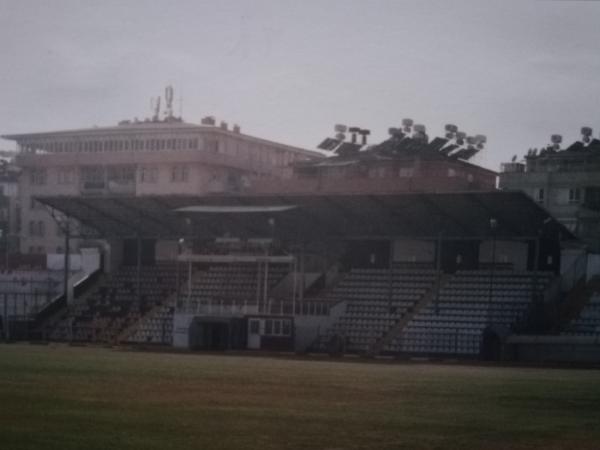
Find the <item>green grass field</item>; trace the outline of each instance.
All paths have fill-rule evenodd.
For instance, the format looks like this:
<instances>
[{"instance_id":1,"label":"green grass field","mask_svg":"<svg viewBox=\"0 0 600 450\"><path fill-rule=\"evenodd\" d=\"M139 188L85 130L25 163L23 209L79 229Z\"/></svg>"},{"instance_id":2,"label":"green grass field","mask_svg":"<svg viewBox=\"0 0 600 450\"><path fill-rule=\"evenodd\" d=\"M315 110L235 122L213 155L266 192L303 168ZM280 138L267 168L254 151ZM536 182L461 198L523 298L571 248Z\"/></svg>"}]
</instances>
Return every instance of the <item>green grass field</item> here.
<instances>
[{"instance_id":1,"label":"green grass field","mask_svg":"<svg viewBox=\"0 0 600 450\"><path fill-rule=\"evenodd\" d=\"M105 349L58 346L0 345L0 448L4 450L29 449L208 449L475 449L600 449L600 370L529 369L419 364L383 364L211 355L145 353Z\"/></svg>"}]
</instances>

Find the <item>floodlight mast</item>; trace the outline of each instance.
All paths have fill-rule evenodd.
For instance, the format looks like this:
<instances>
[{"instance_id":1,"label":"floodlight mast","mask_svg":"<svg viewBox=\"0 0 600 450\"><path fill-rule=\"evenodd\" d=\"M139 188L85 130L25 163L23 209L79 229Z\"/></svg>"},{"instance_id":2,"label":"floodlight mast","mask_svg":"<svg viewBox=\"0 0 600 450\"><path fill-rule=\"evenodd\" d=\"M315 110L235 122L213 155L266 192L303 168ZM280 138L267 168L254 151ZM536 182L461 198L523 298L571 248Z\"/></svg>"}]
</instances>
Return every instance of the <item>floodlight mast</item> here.
<instances>
[{"instance_id":1,"label":"floodlight mast","mask_svg":"<svg viewBox=\"0 0 600 450\"><path fill-rule=\"evenodd\" d=\"M582 140L584 144L588 144L591 142L592 136L593 131L591 127L590 127L585 126L581 128Z\"/></svg>"}]
</instances>

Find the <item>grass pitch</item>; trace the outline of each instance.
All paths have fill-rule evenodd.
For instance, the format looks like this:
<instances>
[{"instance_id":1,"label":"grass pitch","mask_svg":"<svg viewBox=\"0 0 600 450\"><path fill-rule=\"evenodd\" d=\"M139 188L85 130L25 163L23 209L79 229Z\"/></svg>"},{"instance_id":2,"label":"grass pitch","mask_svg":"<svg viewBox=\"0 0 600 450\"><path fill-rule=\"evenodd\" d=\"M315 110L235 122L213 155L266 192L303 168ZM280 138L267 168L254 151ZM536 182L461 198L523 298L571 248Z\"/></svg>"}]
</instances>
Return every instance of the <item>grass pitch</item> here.
<instances>
[{"instance_id":1,"label":"grass pitch","mask_svg":"<svg viewBox=\"0 0 600 450\"><path fill-rule=\"evenodd\" d=\"M278 449L596 449L600 448L600 371L452 366L427 364L374 364L211 355L141 353L105 349L58 346L0 345L0 448L7 450L28 449L103 449Z\"/></svg>"}]
</instances>

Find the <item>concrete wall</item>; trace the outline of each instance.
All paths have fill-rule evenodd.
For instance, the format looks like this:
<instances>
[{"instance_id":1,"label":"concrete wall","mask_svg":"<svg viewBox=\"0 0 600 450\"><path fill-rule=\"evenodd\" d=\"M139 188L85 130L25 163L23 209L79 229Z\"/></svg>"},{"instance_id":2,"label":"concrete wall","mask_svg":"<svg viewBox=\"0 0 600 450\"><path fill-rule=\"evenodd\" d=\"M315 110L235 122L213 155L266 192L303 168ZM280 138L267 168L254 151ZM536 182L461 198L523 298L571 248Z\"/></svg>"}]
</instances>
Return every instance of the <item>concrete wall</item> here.
<instances>
[{"instance_id":1,"label":"concrete wall","mask_svg":"<svg viewBox=\"0 0 600 450\"><path fill-rule=\"evenodd\" d=\"M155 253L156 260L174 261L178 255L178 242L174 240L161 240L156 242Z\"/></svg>"},{"instance_id":2,"label":"concrete wall","mask_svg":"<svg viewBox=\"0 0 600 450\"><path fill-rule=\"evenodd\" d=\"M71 271L77 271L81 270L88 274L93 272L100 267L100 254L97 249L81 249L81 253L77 254L69 255L69 266ZM64 254L57 254L53 253L51 254L47 254L47 268L50 270L58 270L56 271L64 270Z\"/></svg>"},{"instance_id":3,"label":"concrete wall","mask_svg":"<svg viewBox=\"0 0 600 450\"><path fill-rule=\"evenodd\" d=\"M434 262L436 257L436 247L435 242L418 240L395 240L393 244L393 260L396 262Z\"/></svg>"},{"instance_id":4,"label":"concrete wall","mask_svg":"<svg viewBox=\"0 0 600 450\"><path fill-rule=\"evenodd\" d=\"M326 331L333 326L333 323L337 321L346 310L346 302L340 302L330 308L329 316L295 316L294 321L295 329L294 333L295 341L294 345L295 351L306 351L309 346L314 343L318 336L325 334Z\"/></svg>"},{"instance_id":5,"label":"concrete wall","mask_svg":"<svg viewBox=\"0 0 600 450\"><path fill-rule=\"evenodd\" d=\"M515 270L526 270L527 264L528 246L525 242L507 241L502 241L498 240L496 244L495 256L494 260L498 263L512 263ZM493 241L490 240L481 242L479 249L479 262L492 263Z\"/></svg>"},{"instance_id":6,"label":"concrete wall","mask_svg":"<svg viewBox=\"0 0 600 450\"><path fill-rule=\"evenodd\" d=\"M587 280L590 280L592 277L600 275L600 254L588 254L587 269Z\"/></svg>"},{"instance_id":7,"label":"concrete wall","mask_svg":"<svg viewBox=\"0 0 600 450\"><path fill-rule=\"evenodd\" d=\"M585 363L600 363L600 337L558 336L531 336L523 337L513 336L508 339L505 350L505 355L507 359L522 361L543 362L562 362Z\"/></svg>"}]
</instances>

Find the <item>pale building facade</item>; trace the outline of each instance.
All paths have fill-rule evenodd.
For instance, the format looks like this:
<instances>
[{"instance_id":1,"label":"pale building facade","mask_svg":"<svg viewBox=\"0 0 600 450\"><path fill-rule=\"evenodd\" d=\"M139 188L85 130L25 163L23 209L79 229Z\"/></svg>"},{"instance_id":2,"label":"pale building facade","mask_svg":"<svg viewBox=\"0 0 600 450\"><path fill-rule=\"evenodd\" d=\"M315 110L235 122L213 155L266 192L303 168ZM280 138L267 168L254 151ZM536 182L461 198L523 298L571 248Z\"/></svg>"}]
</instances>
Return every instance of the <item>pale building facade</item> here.
<instances>
[{"instance_id":1,"label":"pale building facade","mask_svg":"<svg viewBox=\"0 0 600 450\"><path fill-rule=\"evenodd\" d=\"M511 162L503 164L499 179L500 188L506 190L520 190L524 192L550 212L560 222L573 232L587 244L590 251L595 253L600 252L600 141L595 139L585 146L582 142L576 142L564 150L544 149L539 153L530 151L525 158L525 162Z\"/></svg>"},{"instance_id":2,"label":"pale building facade","mask_svg":"<svg viewBox=\"0 0 600 450\"><path fill-rule=\"evenodd\" d=\"M118 196L223 194L242 191L251 184L252 179L279 176L284 167L296 162L319 158L319 153L242 134L238 126L231 130L225 126L201 125L166 120L162 121L124 122L118 126L77 130L2 136L17 143L16 163L22 171L19 181L19 198L21 231L20 252L25 253L60 253L64 251L64 239L60 228L48 210L34 199L45 196ZM78 251L74 241L71 251Z\"/></svg>"}]
</instances>

